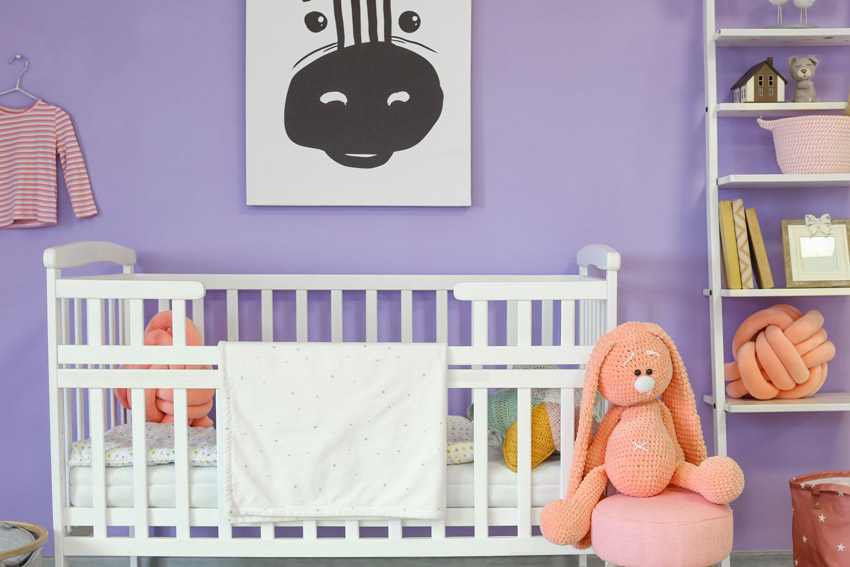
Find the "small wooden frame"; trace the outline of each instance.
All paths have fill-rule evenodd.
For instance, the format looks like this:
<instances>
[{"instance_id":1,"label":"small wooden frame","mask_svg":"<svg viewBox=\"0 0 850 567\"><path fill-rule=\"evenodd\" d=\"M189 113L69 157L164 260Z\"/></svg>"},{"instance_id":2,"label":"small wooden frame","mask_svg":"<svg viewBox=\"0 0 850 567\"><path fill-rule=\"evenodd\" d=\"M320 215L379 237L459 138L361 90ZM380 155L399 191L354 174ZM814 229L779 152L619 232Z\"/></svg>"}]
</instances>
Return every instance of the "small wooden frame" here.
<instances>
[{"instance_id":1,"label":"small wooden frame","mask_svg":"<svg viewBox=\"0 0 850 567\"><path fill-rule=\"evenodd\" d=\"M828 235L819 232L813 236L803 219L781 220L786 283L786 287L850 287L850 219L831 219L831 227Z\"/></svg>"}]
</instances>

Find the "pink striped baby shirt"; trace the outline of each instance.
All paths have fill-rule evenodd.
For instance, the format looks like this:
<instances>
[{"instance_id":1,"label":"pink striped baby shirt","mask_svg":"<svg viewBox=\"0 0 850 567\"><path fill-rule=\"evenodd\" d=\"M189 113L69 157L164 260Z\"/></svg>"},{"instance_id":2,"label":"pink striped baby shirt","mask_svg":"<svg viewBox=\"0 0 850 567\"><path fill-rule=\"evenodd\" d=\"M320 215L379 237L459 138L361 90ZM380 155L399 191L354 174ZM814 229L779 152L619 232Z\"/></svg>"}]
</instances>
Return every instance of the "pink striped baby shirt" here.
<instances>
[{"instance_id":1,"label":"pink striped baby shirt","mask_svg":"<svg viewBox=\"0 0 850 567\"><path fill-rule=\"evenodd\" d=\"M96 215L97 211L83 157L69 115L62 109L38 99L31 107L20 109L12 109L0 106L0 229L40 227L57 224L57 177L56 154L60 157L66 186L69 192L73 209L78 219Z\"/></svg>"}]
</instances>

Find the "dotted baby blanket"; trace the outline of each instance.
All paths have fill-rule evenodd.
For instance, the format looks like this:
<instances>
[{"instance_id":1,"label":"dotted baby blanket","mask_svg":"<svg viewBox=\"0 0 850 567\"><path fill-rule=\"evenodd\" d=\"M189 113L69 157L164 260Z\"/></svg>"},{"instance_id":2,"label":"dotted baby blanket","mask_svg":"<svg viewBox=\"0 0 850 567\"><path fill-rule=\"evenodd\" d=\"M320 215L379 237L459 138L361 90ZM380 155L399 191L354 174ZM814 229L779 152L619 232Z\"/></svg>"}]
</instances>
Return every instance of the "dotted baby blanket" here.
<instances>
[{"instance_id":1,"label":"dotted baby blanket","mask_svg":"<svg viewBox=\"0 0 850 567\"><path fill-rule=\"evenodd\" d=\"M296 518L395 518L440 519L445 517L447 404L446 344L420 343L277 343L221 342L222 389L218 398L223 441L220 456L229 521L235 524L290 520Z\"/></svg>"}]
</instances>

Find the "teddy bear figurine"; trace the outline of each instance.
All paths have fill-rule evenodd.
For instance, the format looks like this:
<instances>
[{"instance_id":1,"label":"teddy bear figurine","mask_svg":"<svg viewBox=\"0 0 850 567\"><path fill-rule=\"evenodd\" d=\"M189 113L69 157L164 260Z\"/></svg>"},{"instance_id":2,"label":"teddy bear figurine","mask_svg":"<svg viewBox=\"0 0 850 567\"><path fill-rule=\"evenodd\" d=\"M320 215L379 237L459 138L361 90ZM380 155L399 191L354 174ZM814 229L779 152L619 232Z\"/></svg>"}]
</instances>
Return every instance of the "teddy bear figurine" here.
<instances>
[{"instance_id":1,"label":"teddy bear figurine","mask_svg":"<svg viewBox=\"0 0 850 567\"><path fill-rule=\"evenodd\" d=\"M592 351L586 370L580 417L566 499L552 501L542 509L540 520L541 533L552 543L584 549L591 545L591 515L609 480L620 493L635 497L650 497L659 494L671 484L696 492L712 503L727 504L740 496L744 486L743 473L735 461L725 456L708 457L693 394L684 364L674 343L661 327L653 323L629 322L621 325L599 339ZM593 405L597 390L611 404L591 441Z\"/></svg>"},{"instance_id":2,"label":"teddy bear figurine","mask_svg":"<svg viewBox=\"0 0 850 567\"><path fill-rule=\"evenodd\" d=\"M806 57L791 56L788 63L792 77L796 82L796 85L793 98L793 102L820 102L816 95L813 79L816 69L819 64L819 59L814 55Z\"/></svg>"}]
</instances>

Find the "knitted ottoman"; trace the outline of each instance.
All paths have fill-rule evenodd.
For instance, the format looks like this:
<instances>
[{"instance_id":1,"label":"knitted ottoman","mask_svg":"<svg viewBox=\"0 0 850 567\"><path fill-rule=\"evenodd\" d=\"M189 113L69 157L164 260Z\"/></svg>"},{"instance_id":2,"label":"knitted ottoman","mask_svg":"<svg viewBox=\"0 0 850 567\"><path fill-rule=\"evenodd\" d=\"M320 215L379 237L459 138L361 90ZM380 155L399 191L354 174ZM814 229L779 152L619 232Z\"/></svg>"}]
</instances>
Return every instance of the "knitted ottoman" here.
<instances>
[{"instance_id":1,"label":"knitted ottoman","mask_svg":"<svg viewBox=\"0 0 850 567\"><path fill-rule=\"evenodd\" d=\"M618 494L602 499L592 511L591 536L595 553L604 561L627 567L704 567L720 562L731 553L733 540L733 516L729 506L710 503L700 495L684 489L670 487L655 497L639 498Z\"/></svg>"}]
</instances>

